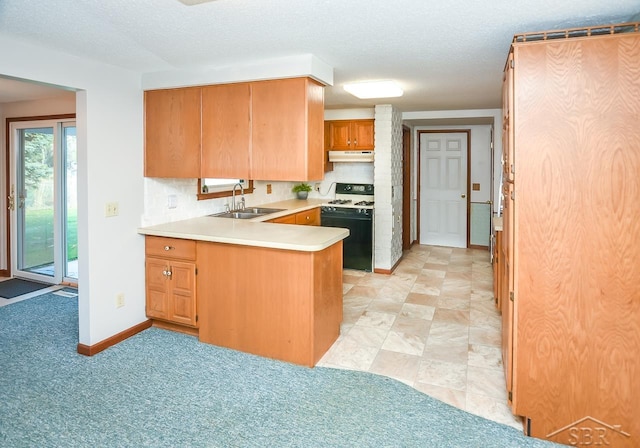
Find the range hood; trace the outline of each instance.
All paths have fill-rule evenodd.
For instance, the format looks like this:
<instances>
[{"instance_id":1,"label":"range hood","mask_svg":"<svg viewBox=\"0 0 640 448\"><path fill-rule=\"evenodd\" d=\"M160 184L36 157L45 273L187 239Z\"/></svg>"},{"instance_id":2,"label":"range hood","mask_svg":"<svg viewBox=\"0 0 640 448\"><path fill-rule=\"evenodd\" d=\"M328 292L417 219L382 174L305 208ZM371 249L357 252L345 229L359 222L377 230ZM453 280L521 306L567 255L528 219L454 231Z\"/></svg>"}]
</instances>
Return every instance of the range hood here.
<instances>
[{"instance_id":1,"label":"range hood","mask_svg":"<svg viewBox=\"0 0 640 448\"><path fill-rule=\"evenodd\" d=\"M370 151L329 151L329 162L374 162L374 151L368 150Z\"/></svg>"}]
</instances>

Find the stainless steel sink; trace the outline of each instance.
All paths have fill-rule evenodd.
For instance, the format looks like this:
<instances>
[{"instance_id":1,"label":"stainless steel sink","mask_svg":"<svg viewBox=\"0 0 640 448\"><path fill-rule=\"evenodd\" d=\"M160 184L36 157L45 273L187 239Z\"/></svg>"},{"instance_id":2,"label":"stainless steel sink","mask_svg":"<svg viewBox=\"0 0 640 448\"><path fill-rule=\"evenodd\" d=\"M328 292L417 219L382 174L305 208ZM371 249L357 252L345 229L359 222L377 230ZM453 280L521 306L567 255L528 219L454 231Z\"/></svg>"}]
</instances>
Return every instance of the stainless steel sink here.
<instances>
[{"instance_id":1,"label":"stainless steel sink","mask_svg":"<svg viewBox=\"0 0 640 448\"><path fill-rule=\"evenodd\" d=\"M259 208L261 207L250 207L239 211L225 212L211 215L209 216L216 217L238 219L250 219L261 216L285 210L283 209Z\"/></svg>"},{"instance_id":2,"label":"stainless steel sink","mask_svg":"<svg viewBox=\"0 0 640 448\"><path fill-rule=\"evenodd\" d=\"M265 208L255 207L247 207L246 209L242 210L242 212L246 212L263 215L264 214L270 214L286 210L284 209Z\"/></svg>"}]
</instances>

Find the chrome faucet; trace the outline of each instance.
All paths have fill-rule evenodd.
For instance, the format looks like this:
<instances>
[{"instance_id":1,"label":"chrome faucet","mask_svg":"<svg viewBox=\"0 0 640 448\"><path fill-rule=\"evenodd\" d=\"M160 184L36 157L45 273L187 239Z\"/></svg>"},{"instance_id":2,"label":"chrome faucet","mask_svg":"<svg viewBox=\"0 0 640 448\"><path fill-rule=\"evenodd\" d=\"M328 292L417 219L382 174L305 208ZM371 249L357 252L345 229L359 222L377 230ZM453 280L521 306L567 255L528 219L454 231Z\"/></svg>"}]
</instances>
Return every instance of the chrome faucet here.
<instances>
[{"instance_id":1,"label":"chrome faucet","mask_svg":"<svg viewBox=\"0 0 640 448\"><path fill-rule=\"evenodd\" d=\"M241 184L239 183L238 183L233 186L232 193L232 210L234 211L239 209L243 210L245 209L245 205L244 190ZM236 187L240 187L241 197L240 205L236 208Z\"/></svg>"}]
</instances>

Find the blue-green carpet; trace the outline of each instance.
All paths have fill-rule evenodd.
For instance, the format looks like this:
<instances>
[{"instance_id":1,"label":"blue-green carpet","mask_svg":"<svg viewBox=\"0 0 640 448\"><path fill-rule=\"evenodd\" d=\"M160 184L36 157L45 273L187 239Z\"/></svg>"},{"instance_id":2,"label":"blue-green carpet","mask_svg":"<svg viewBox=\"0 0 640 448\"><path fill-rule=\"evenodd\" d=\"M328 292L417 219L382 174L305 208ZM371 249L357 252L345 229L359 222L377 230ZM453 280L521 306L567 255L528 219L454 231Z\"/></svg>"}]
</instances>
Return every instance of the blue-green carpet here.
<instances>
[{"instance_id":1,"label":"blue-green carpet","mask_svg":"<svg viewBox=\"0 0 640 448\"><path fill-rule=\"evenodd\" d=\"M523 436L518 430L470 414L449 406L394 380L366 373L320 368L309 369L199 343L196 338L152 328L92 357L77 355L77 299L47 294L0 308L0 447L545 447L551 444Z\"/></svg>"}]
</instances>

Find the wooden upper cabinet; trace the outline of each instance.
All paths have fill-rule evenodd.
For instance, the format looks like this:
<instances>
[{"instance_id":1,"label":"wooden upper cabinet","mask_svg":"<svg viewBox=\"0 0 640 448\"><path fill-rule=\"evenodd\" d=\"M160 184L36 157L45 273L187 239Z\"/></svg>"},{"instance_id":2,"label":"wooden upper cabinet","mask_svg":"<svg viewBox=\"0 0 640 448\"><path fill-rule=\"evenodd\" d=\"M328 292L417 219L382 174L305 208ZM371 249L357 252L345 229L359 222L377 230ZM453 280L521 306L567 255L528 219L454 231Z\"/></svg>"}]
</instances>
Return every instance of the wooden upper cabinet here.
<instances>
[{"instance_id":1,"label":"wooden upper cabinet","mask_svg":"<svg viewBox=\"0 0 640 448\"><path fill-rule=\"evenodd\" d=\"M294 78L265 81L150 91L145 92L145 176L173 178L238 178L260 180L304 181L321 180L324 176L324 86L308 78Z\"/></svg>"},{"instance_id":2,"label":"wooden upper cabinet","mask_svg":"<svg viewBox=\"0 0 640 448\"><path fill-rule=\"evenodd\" d=\"M356 120L352 122L352 144L354 149L365 150L374 150L374 120Z\"/></svg>"},{"instance_id":3,"label":"wooden upper cabinet","mask_svg":"<svg viewBox=\"0 0 640 448\"><path fill-rule=\"evenodd\" d=\"M201 102L201 91L199 87L148 91L145 92L145 155L144 176L149 177L174 178L198 178L200 174L200 156L201 124L200 120Z\"/></svg>"},{"instance_id":4,"label":"wooden upper cabinet","mask_svg":"<svg viewBox=\"0 0 640 448\"><path fill-rule=\"evenodd\" d=\"M329 149L334 150L347 150L352 149L351 140L351 121L330 121L328 124L328 133Z\"/></svg>"},{"instance_id":5,"label":"wooden upper cabinet","mask_svg":"<svg viewBox=\"0 0 640 448\"><path fill-rule=\"evenodd\" d=\"M324 89L322 85L308 78L291 78L256 82L252 83L251 105L252 109L252 172L252 179L290 181L319 180L324 177Z\"/></svg>"},{"instance_id":6,"label":"wooden upper cabinet","mask_svg":"<svg viewBox=\"0 0 640 448\"><path fill-rule=\"evenodd\" d=\"M201 177L206 178L250 178L251 119L251 85L246 83L207 86L202 88L202 144Z\"/></svg>"},{"instance_id":7,"label":"wooden upper cabinet","mask_svg":"<svg viewBox=\"0 0 640 448\"><path fill-rule=\"evenodd\" d=\"M327 122L327 133L328 131L327 144L329 150L374 150L374 119L366 119L364 120L336 120Z\"/></svg>"}]
</instances>

